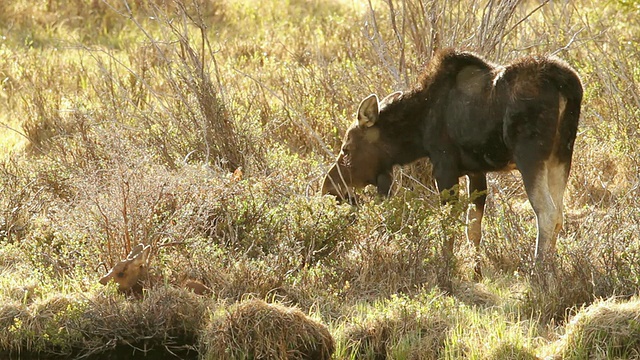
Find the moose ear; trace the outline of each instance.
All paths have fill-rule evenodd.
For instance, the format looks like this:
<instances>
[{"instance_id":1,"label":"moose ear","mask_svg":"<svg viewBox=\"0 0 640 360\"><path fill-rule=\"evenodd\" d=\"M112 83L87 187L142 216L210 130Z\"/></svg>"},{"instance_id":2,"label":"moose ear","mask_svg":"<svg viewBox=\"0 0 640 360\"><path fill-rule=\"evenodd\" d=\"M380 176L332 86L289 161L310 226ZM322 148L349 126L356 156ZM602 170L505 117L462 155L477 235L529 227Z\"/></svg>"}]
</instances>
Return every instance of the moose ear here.
<instances>
[{"instance_id":1,"label":"moose ear","mask_svg":"<svg viewBox=\"0 0 640 360\"><path fill-rule=\"evenodd\" d=\"M149 254L150 254L151 246L149 245L143 246L145 245L140 244L135 247L134 248L129 255L127 260L131 261L136 264L141 264L139 265L145 264L148 262Z\"/></svg>"},{"instance_id":2,"label":"moose ear","mask_svg":"<svg viewBox=\"0 0 640 360\"><path fill-rule=\"evenodd\" d=\"M130 253L127 255L127 259L132 259L138 257L141 252L145 249L144 245L141 243L131 249Z\"/></svg>"},{"instance_id":3,"label":"moose ear","mask_svg":"<svg viewBox=\"0 0 640 360\"><path fill-rule=\"evenodd\" d=\"M147 245L143 248L142 253L142 260L145 264L148 263L151 250L151 245Z\"/></svg>"},{"instance_id":4,"label":"moose ear","mask_svg":"<svg viewBox=\"0 0 640 360\"><path fill-rule=\"evenodd\" d=\"M360 103L357 114L358 125L361 127L370 127L374 125L378 118L379 112L378 102L378 98L376 94L371 94Z\"/></svg>"},{"instance_id":5,"label":"moose ear","mask_svg":"<svg viewBox=\"0 0 640 360\"><path fill-rule=\"evenodd\" d=\"M401 91L397 91L395 92L390 94L381 100L379 104L380 108L384 108L387 105L391 103L403 94L403 92Z\"/></svg>"}]
</instances>

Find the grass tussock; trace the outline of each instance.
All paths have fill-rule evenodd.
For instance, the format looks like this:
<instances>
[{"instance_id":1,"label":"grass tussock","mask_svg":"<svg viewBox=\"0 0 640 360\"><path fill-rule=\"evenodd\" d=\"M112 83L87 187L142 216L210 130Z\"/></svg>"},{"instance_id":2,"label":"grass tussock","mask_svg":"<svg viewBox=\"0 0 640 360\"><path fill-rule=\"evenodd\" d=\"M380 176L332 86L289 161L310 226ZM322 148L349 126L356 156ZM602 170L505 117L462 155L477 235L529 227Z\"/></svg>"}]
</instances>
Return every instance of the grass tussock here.
<instances>
[{"instance_id":1,"label":"grass tussock","mask_svg":"<svg viewBox=\"0 0 640 360\"><path fill-rule=\"evenodd\" d=\"M128 348L130 353L141 352L164 352L169 351L180 353L198 350L193 346L189 347L185 344L194 344L201 329L206 308L205 303L188 291L166 287L162 287L148 293L140 302L132 302L121 296L114 296L113 288L106 292L96 292L93 297L75 293L64 294L58 293L38 300L30 304L10 303L4 304L0 311L2 323L8 325L0 338L3 347L3 353L44 354L61 358L88 356Z\"/></svg>"},{"instance_id":2,"label":"grass tussock","mask_svg":"<svg viewBox=\"0 0 640 360\"><path fill-rule=\"evenodd\" d=\"M507 343L502 343L495 346L493 350L488 354L487 359L498 360L502 359L517 360L535 360L539 359L532 350L515 344Z\"/></svg>"},{"instance_id":3,"label":"grass tussock","mask_svg":"<svg viewBox=\"0 0 640 360\"><path fill-rule=\"evenodd\" d=\"M276 304L270 304L256 299L244 301L219 314L214 314L214 318L203 337L206 349L206 359L287 359L326 360L330 359L335 349L334 340L326 325L309 317L298 309Z\"/></svg>"},{"instance_id":4,"label":"grass tussock","mask_svg":"<svg viewBox=\"0 0 640 360\"><path fill-rule=\"evenodd\" d=\"M453 325L453 320L451 305L436 296L431 296L429 301L415 301L407 298L393 297L387 301L377 303L372 306L359 308L357 314L342 331L342 351L341 358L372 359L439 359L443 354L448 332ZM427 300L426 297L419 300Z\"/></svg>"},{"instance_id":5,"label":"grass tussock","mask_svg":"<svg viewBox=\"0 0 640 360\"><path fill-rule=\"evenodd\" d=\"M637 358L640 354L640 302L636 297L626 301L613 299L598 301L587 307L583 308L574 315L565 328L565 333L556 345L555 358L559 359L610 358Z\"/></svg>"}]
</instances>

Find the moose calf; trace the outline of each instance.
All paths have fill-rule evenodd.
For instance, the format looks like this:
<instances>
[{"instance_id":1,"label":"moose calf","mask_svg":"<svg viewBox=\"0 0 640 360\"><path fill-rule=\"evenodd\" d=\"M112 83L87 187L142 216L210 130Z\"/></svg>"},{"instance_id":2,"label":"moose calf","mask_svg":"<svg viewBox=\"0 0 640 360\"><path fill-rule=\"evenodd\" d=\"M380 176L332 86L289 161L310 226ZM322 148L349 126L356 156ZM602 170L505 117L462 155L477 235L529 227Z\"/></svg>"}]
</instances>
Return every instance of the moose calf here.
<instances>
[{"instance_id":1,"label":"moose calf","mask_svg":"<svg viewBox=\"0 0 640 360\"><path fill-rule=\"evenodd\" d=\"M131 251L126 259L120 261L114 265L112 269L99 280L101 284L106 285L112 280L118 284L118 290L122 292L128 292L138 295L142 293L144 283L149 280L148 269L148 264L151 247L150 245L137 244ZM212 291L207 286L196 280L187 280L181 286L190 290L199 295L205 294Z\"/></svg>"}]
</instances>

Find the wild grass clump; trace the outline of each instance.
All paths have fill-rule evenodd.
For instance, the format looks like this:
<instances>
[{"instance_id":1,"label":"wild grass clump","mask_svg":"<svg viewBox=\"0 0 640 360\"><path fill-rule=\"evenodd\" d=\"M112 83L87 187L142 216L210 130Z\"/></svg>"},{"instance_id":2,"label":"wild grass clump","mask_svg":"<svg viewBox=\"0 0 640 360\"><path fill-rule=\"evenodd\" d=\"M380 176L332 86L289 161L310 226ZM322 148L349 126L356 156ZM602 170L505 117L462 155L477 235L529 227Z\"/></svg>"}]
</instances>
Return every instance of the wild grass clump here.
<instances>
[{"instance_id":1,"label":"wild grass clump","mask_svg":"<svg viewBox=\"0 0 640 360\"><path fill-rule=\"evenodd\" d=\"M20 323L20 320L26 317L25 313L27 313L26 306L17 301L8 301L5 299L2 306L0 308L0 328L5 329L9 329L16 326L16 323ZM5 333L0 338L0 345L2 349L0 353L6 352L10 352L17 347L18 347L16 343L23 341L17 336L11 336Z\"/></svg>"},{"instance_id":2,"label":"wild grass clump","mask_svg":"<svg viewBox=\"0 0 640 360\"><path fill-rule=\"evenodd\" d=\"M587 307L580 310L568 323L565 327L565 333L555 346L555 359L576 359L595 358L599 359L624 358L638 358L640 354L640 300L634 297L626 301L612 298L607 300L600 300Z\"/></svg>"},{"instance_id":3,"label":"wild grass clump","mask_svg":"<svg viewBox=\"0 0 640 360\"><path fill-rule=\"evenodd\" d=\"M513 304L504 298L518 294L511 292L503 295L498 303L479 305L468 305L473 302L467 301L456 308L453 325L448 334L446 341L443 358L450 359L535 359L537 353L536 348L540 345L539 337L543 334L536 321L525 314L521 314L517 309L512 309Z\"/></svg>"},{"instance_id":4,"label":"wild grass clump","mask_svg":"<svg viewBox=\"0 0 640 360\"><path fill-rule=\"evenodd\" d=\"M43 207L46 202L50 200L47 194L39 193L33 189L40 186L38 177L21 166L18 157L7 158L0 162L0 241L11 243L18 242L23 239L29 233L31 221L33 214Z\"/></svg>"},{"instance_id":5,"label":"wild grass clump","mask_svg":"<svg viewBox=\"0 0 640 360\"><path fill-rule=\"evenodd\" d=\"M401 296L393 296L387 300L377 302L371 305L359 307L357 312L344 328L341 334L339 355L343 358L368 359L437 359L442 356L449 330L453 325L453 315L455 308L452 302L435 293L413 299Z\"/></svg>"},{"instance_id":6,"label":"wild grass clump","mask_svg":"<svg viewBox=\"0 0 640 360\"><path fill-rule=\"evenodd\" d=\"M318 321L311 318L297 309L278 304L270 304L256 299L244 301L213 314L213 320L203 336L203 340L205 351L205 359L265 359L330 360L335 348L334 341L326 326Z\"/></svg>"},{"instance_id":7,"label":"wild grass clump","mask_svg":"<svg viewBox=\"0 0 640 360\"><path fill-rule=\"evenodd\" d=\"M506 343L500 343L502 344L495 345L492 351L488 355L487 353L486 359L493 360L502 360L506 359L513 360L537 360L539 359L531 349L516 344Z\"/></svg>"}]
</instances>

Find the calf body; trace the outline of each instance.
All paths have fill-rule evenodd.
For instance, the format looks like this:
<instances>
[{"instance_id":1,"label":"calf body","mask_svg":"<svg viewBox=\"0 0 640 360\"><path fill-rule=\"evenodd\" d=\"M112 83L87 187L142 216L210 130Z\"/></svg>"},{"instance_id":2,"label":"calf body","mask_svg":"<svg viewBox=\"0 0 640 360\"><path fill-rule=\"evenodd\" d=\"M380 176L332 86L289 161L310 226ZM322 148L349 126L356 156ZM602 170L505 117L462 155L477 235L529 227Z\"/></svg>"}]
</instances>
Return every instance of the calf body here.
<instances>
[{"instance_id":1,"label":"calf body","mask_svg":"<svg viewBox=\"0 0 640 360\"><path fill-rule=\"evenodd\" d=\"M468 193L479 192L468 212L467 236L478 249L481 241L481 225L487 189L486 172L517 169L521 172L525 188L537 220L536 262L541 262L547 254L555 253L555 241L563 221L563 195L567 183L580 112L583 91L579 76L566 64L555 57L526 57L505 66L494 65L472 53L447 50L437 54L427 67L418 85L410 91L394 93L379 101L376 95L371 95L362 101L357 112L357 121L348 129L337 161L327 174L323 186L323 193L332 194L342 199L352 199L353 189L371 184L376 186L380 194L387 195L391 186L393 166L407 164L421 158L430 158L439 191L451 191L461 176L468 176ZM445 257L452 253L454 244L450 242L444 247Z\"/></svg>"}]
</instances>

